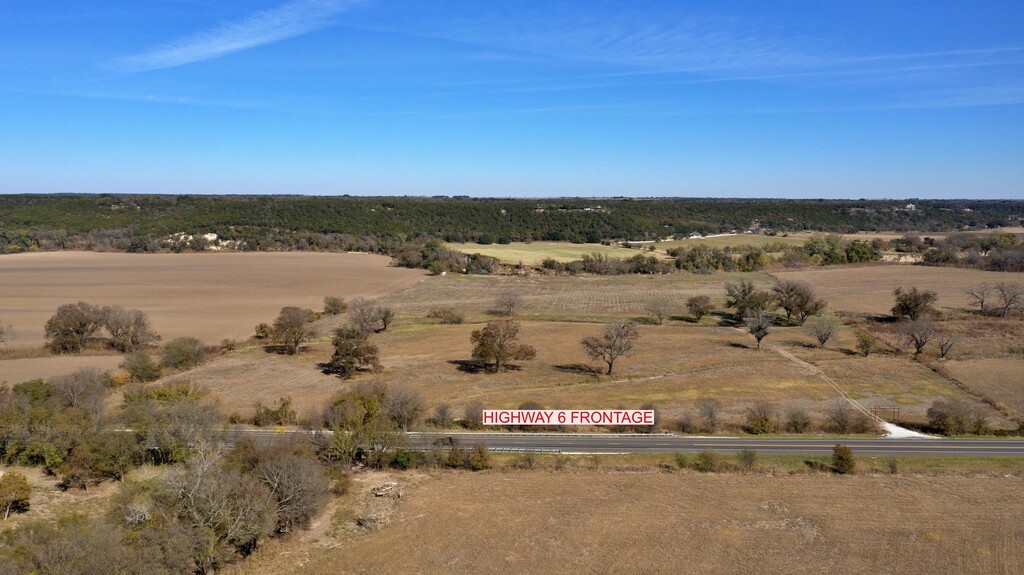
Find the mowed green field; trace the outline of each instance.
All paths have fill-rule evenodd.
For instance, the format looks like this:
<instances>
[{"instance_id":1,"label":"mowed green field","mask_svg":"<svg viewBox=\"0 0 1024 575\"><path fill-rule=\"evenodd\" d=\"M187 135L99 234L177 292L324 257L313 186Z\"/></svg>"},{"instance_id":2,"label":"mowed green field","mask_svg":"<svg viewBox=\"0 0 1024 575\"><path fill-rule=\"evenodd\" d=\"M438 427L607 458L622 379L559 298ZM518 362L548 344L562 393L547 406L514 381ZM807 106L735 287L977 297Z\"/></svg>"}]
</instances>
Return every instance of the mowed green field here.
<instances>
[{"instance_id":1,"label":"mowed green field","mask_svg":"<svg viewBox=\"0 0 1024 575\"><path fill-rule=\"evenodd\" d=\"M769 236L753 234L732 234L698 239L686 239L654 243L659 250L666 250L679 247L690 248L700 244L718 248L751 246L760 247L774 243L781 243L793 245L801 245L807 238L802 238L775 236Z\"/></svg>"},{"instance_id":2,"label":"mowed green field","mask_svg":"<svg viewBox=\"0 0 1024 575\"><path fill-rule=\"evenodd\" d=\"M750 234L733 234L699 239L688 239L638 244L633 248L618 247L599 244L575 244L567 242L539 242L484 245L470 242L460 243L446 243L447 247L469 254L479 254L496 258L504 263L513 264L538 265L547 257L563 262L581 259L585 255L598 253L618 258L627 258L640 253L650 253L648 247L653 246L657 255L665 256L667 250L679 247L693 247L697 245L705 245L718 248L751 246L760 247L771 243L802 244L806 238L786 237L778 237Z\"/></svg>"},{"instance_id":3,"label":"mowed green field","mask_svg":"<svg viewBox=\"0 0 1024 575\"><path fill-rule=\"evenodd\" d=\"M582 259L583 255L599 253L618 258L626 258L641 252L639 250L595 244L577 244L566 242L533 242L529 243L515 242L508 244L491 244L487 245L470 242L464 243L446 243L448 248L470 254L478 254L496 258L504 263L513 264L537 265L547 258L552 258L562 262Z\"/></svg>"}]
</instances>

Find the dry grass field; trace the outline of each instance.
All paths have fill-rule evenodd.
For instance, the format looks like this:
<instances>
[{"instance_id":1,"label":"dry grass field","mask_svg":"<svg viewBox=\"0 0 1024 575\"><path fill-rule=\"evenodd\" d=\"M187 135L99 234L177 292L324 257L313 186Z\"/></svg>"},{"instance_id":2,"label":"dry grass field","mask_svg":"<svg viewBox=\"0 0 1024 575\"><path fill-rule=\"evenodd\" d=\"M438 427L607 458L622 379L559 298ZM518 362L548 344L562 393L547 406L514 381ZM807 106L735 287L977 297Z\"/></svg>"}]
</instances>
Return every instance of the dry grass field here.
<instances>
[{"instance_id":1,"label":"dry grass field","mask_svg":"<svg viewBox=\"0 0 1024 575\"><path fill-rule=\"evenodd\" d=\"M415 284L425 276L424 271L388 267L388 257L364 254L316 253L256 253L140 254L75 252L51 252L8 255L0 259L0 323L13 325L17 335L16 346L43 344L43 325L60 304L82 301L102 305L118 305L147 311L156 331L166 339L178 336L194 336L213 344L224 338L246 338L256 323L272 320L282 306L294 305L320 309L324 295L378 297Z\"/></svg>"},{"instance_id":2,"label":"dry grass field","mask_svg":"<svg viewBox=\"0 0 1024 575\"><path fill-rule=\"evenodd\" d=\"M954 360L947 362L944 367L951 375L968 386L973 392L1000 402L1014 412L1019 417L1024 417L1024 358L989 358L987 359L976 359Z\"/></svg>"},{"instance_id":3,"label":"dry grass field","mask_svg":"<svg viewBox=\"0 0 1024 575\"><path fill-rule=\"evenodd\" d=\"M548 471L416 474L392 476L406 486L403 497L384 509L391 523L375 532L327 529L330 523L363 512L365 505L353 499L317 522L313 529L290 540L270 542L237 570L248 575L336 573L356 574L433 573L489 574L608 573L632 574L683 573L891 573L933 575L964 574L1018 575L1024 572L1024 499L1019 497L1024 481L1018 476L858 476L666 473L653 471L575 470L555 473Z\"/></svg>"},{"instance_id":4,"label":"dry grass field","mask_svg":"<svg viewBox=\"0 0 1024 575\"><path fill-rule=\"evenodd\" d=\"M91 367L106 371L114 371L123 359L120 355L103 355L101 356L55 356L35 358L6 360L0 361L0 384L14 384L37 378L48 378L53 376L72 372L80 368Z\"/></svg>"},{"instance_id":5,"label":"dry grass field","mask_svg":"<svg viewBox=\"0 0 1024 575\"><path fill-rule=\"evenodd\" d=\"M811 346L811 339L798 328L779 329L766 340L767 347L758 353L751 337L733 328L675 322L661 326L641 326L641 341L636 355L620 359L612 376L602 375L602 364L589 361L579 345L582 337L601 333L601 323L541 321L523 321L521 339L537 348L537 359L518 363L518 369L495 374L469 372L457 362L471 360L470 332L481 324L448 326L413 322L407 318L391 331L373 336L385 369L380 375L365 373L347 381L322 373L316 365L330 359L331 346L320 342L298 356L272 355L255 346L240 350L167 380L192 381L207 388L217 397L224 412L251 416L257 400L269 405L284 396L292 396L299 417L318 411L333 394L351 385L377 380L418 391L431 407L445 401L458 409L477 400L490 407L514 407L529 400L560 408L637 407L653 401L666 417L675 419L687 411L694 412L698 398L717 398L726 408L726 419L738 424L747 406L760 399L775 403L780 409L797 404L819 414L831 406L839 394L818 374L774 351L776 345L819 367L850 394L867 406L900 405L904 417L921 420L933 399L962 395L955 385L907 356L882 353L866 358L852 356L853 335L843 330L837 343L822 351Z\"/></svg>"},{"instance_id":6,"label":"dry grass field","mask_svg":"<svg viewBox=\"0 0 1024 575\"><path fill-rule=\"evenodd\" d=\"M1006 408L1005 413L1019 418L1024 417L1024 342L1024 321L1018 315L1005 318L982 317L974 313L951 312L939 324L942 334L956 340L947 360L938 359L934 343L922 356L922 360L931 368L946 378L953 378L971 395L997 403ZM892 345L900 346L900 337L896 331L898 325L870 323L868 327Z\"/></svg>"},{"instance_id":7,"label":"dry grass field","mask_svg":"<svg viewBox=\"0 0 1024 575\"><path fill-rule=\"evenodd\" d=\"M832 309L855 313L870 314L888 314L893 304L892 291L898 287L914 287L936 291L939 297L938 306L940 310L967 308L968 302L964 289L983 283L1015 282L1024 284L1024 274L943 267L894 265L842 266L794 271L777 272L772 274L780 279L805 281L811 285L817 293L826 299Z\"/></svg>"},{"instance_id":8,"label":"dry grass field","mask_svg":"<svg viewBox=\"0 0 1024 575\"><path fill-rule=\"evenodd\" d=\"M497 296L505 292L514 292L522 296L525 305L522 316L531 319L563 319L584 320L642 315L646 304L658 298L668 298L677 308L679 313L685 313L685 299L694 295L709 295L720 302L724 297L723 283L728 281L751 280L764 285L768 285L768 275L757 273L724 273L712 275L678 274L654 276L627 275L615 276L560 277L540 275L524 277L451 275L431 278L408 289L386 296L383 300L404 314L422 315L435 305L451 305L478 319L491 308Z\"/></svg>"}]
</instances>

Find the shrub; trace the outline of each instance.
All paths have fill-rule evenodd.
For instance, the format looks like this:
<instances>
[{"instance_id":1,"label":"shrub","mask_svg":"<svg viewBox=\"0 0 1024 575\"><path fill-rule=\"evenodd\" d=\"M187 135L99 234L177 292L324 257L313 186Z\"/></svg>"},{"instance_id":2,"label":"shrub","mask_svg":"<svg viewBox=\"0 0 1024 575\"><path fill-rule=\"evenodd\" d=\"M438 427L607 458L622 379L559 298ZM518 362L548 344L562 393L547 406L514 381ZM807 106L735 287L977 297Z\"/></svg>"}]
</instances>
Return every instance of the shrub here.
<instances>
[{"instance_id":1,"label":"shrub","mask_svg":"<svg viewBox=\"0 0 1024 575\"><path fill-rule=\"evenodd\" d=\"M418 453L407 449L400 449L396 451L394 459L392 463L394 467L405 470L412 469L418 466L419 462Z\"/></svg>"},{"instance_id":2,"label":"shrub","mask_svg":"<svg viewBox=\"0 0 1024 575\"><path fill-rule=\"evenodd\" d=\"M323 311L324 315L339 315L346 312L349 307L343 298L338 296L324 296L324 304Z\"/></svg>"},{"instance_id":3,"label":"shrub","mask_svg":"<svg viewBox=\"0 0 1024 575\"><path fill-rule=\"evenodd\" d=\"M266 323L260 323L254 328L255 336L254 334L255 339L261 340L265 340L270 339L273 333L270 325Z\"/></svg>"},{"instance_id":4,"label":"shrub","mask_svg":"<svg viewBox=\"0 0 1024 575\"><path fill-rule=\"evenodd\" d=\"M894 475L898 474L899 469L898 468L898 460L894 458L890 458L887 463L888 470L890 474Z\"/></svg>"},{"instance_id":5,"label":"shrub","mask_svg":"<svg viewBox=\"0 0 1024 575\"><path fill-rule=\"evenodd\" d=\"M349 492L353 483L351 476L340 467L331 467L328 472L328 478L331 482L331 492L338 496L344 496Z\"/></svg>"},{"instance_id":6,"label":"shrub","mask_svg":"<svg viewBox=\"0 0 1024 575\"><path fill-rule=\"evenodd\" d=\"M676 465L678 469L683 469L687 467L689 463L689 458L687 454L682 452L676 452L674 455L674 460Z\"/></svg>"},{"instance_id":7,"label":"shrub","mask_svg":"<svg viewBox=\"0 0 1024 575\"><path fill-rule=\"evenodd\" d=\"M469 453L465 467L473 471L480 471L490 468L490 454L486 447L483 443L477 443Z\"/></svg>"},{"instance_id":8,"label":"shrub","mask_svg":"<svg viewBox=\"0 0 1024 575\"><path fill-rule=\"evenodd\" d=\"M756 463L757 459L757 455L756 451L749 449L742 449L737 454L737 460L741 468L748 471L752 469Z\"/></svg>"},{"instance_id":9,"label":"shrub","mask_svg":"<svg viewBox=\"0 0 1024 575\"><path fill-rule=\"evenodd\" d=\"M198 339L190 337L180 337L170 341L166 345L161 358L161 362L164 367L175 369L186 369L197 366L204 361L206 357L206 353L202 343Z\"/></svg>"},{"instance_id":10,"label":"shrub","mask_svg":"<svg viewBox=\"0 0 1024 575\"><path fill-rule=\"evenodd\" d=\"M709 450L705 450L698 453L693 465L694 469L703 472L712 472L719 468L720 462L720 457L718 453Z\"/></svg>"},{"instance_id":11,"label":"shrub","mask_svg":"<svg viewBox=\"0 0 1024 575\"><path fill-rule=\"evenodd\" d=\"M865 331L861 331L857 333L857 349L866 357L876 348L877 340L873 335Z\"/></svg>"},{"instance_id":12,"label":"shrub","mask_svg":"<svg viewBox=\"0 0 1024 575\"><path fill-rule=\"evenodd\" d=\"M465 450L457 443L453 443L449 448L445 461L445 466L456 469L465 467L467 462L467 458Z\"/></svg>"},{"instance_id":13,"label":"shrub","mask_svg":"<svg viewBox=\"0 0 1024 575\"><path fill-rule=\"evenodd\" d=\"M776 420L777 415L774 409L767 402L758 400L747 410L746 419L746 428L749 433L756 434L774 433L777 428Z\"/></svg>"},{"instance_id":14,"label":"shrub","mask_svg":"<svg viewBox=\"0 0 1024 575\"><path fill-rule=\"evenodd\" d=\"M462 324L464 321L464 315L451 307L447 306L439 306L431 308L426 317L433 319L438 319L439 323L449 325Z\"/></svg>"},{"instance_id":15,"label":"shrub","mask_svg":"<svg viewBox=\"0 0 1024 575\"><path fill-rule=\"evenodd\" d=\"M253 424L257 426L268 426L272 425L281 426L295 423L297 419L296 413L292 407L292 401L291 397L284 397L279 399L277 408L271 408L258 403L256 407L255 414L253 418Z\"/></svg>"},{"instance_id":16,"label":"shrub","mask_svg":"<svg viewBox=\"0 0 1024 575\"><path fill-rule=\"evenodd\" d=\"M795 407L787 410L786 414L785 431L793 433L803 433L809 430L811 426L811 417L807 410L803 408Z\"/></svg>"},{"instance_id":17,"label":"shrub","mask_svg":"<svg viewBox=\"0 0 1024 575\"><path fill-rule=\"evenodd\" d=\"M959 399L943 400L935 400L926 412L930 425L940 432L946 435L954 435L971 433L982 434L987 428L987 418L981 410L974 407L965 401Z\"/></svg>"},{"instance_id":18,"label":"shrub","mask_svg":"<svg viewBox=\"0 0 1024 575\"><path fill-rule=\"evenodd\" d=\"M432 423L437 427L446 428L451 426L454 419L452 407L446 403L441 403L436 406L433 416L431 419Z\"/></svg>"},{"instance_id":19,"label":"shrub","mask_svg":"<svg viewBox=\"0 0 1024 575\"><path fill-rule=\"evenodd\" d=\"M707 432L714 433L718 428L720 421L722 408L721 404L717 400L708 398L702 398L697 401L697 406L698 410L705 421Z\"/></svg>"},{"instance_id":20,"label":"shrub","mask_svg":"<svg viewBox=\"0 0 1024 575\"><path fill-rule=\"evenodd\" d=\"M25 475L18 472L10 471L0 477L0 507L3 511L3 517L6 521L11 512L23 512L27 510L29 506L32 488Z\"/></svg>"},{"instance_id":21,"label":"shrub","mask_svg":"<svg viewBox=\"0 0 1024 575\"><path fill-rule=\"evenodd\" d=\"M465 408L462 422L464 426L470 429L477 429L483 427L483 404L478 401L471 403Z\"/></svg>"},{"instance_id":22,"label":"shrub","mask_svg":"<svg viewBox=\"0 0 1024 575\"><path fill-rule=\"evenodd\" d=\"M856 464L852 450L847 446L840 444L835 444L833 451L833 455L832 464L835 471L842 474L850 474L854 473Z\"/></svg>"},{"instance_id":23,"label":"shrub","mask_svg":"<svg viewBox=\"0 0 1024 575\"><path fill-rule=\"evenodd\" d=\"M514 457L510 465L515 469L533 469L536 464L536 455L532 452L525 452Z\"/></svg>"},{"instance_id":24,"label":"shrub","mask_svg":"<svg viewBox=\"0 0 1024 575\"><path fill-rule=\"evenodd\" d=\"M688 411L684 411L681 415L677 427L678 430L683 433L692 433L696 428L692 414Z\"/></svg>"},{"instance_id":25,"label":"shrub","mask_svg":"<svg viewBox=\"0 0 1024 575\"><path fill-rule=\"evenodd\" d=\"M689 312L693 315L695 323L699 323L704 316L712 312L714 308L710 297L703 295L690 297L686 301L686 306Z\"/></svg>"},{"instance_id":26,"label":"shrub","mask_svg":"<svg viewBox=\"0 0 1024 575\"><path fill-rule=\"evenodd\" d=\"M148 382L156 380L161 376L162 370L160 365L151 358L148 354L141 352L135 352L125 357L119 367L127 372L133 380L140 382Z\"/></svg>"}]
</instances>

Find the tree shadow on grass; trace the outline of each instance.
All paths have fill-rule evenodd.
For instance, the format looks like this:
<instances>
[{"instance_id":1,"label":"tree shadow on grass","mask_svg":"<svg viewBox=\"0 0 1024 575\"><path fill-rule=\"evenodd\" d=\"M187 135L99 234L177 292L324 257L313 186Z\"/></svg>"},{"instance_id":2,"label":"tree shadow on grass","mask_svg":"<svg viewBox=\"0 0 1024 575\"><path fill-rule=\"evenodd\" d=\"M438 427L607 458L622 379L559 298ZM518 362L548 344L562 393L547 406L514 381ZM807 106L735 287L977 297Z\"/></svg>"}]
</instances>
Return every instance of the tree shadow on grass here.
<instances>
[{"instance_id":1,"label":"tree shadow on grass","mask_svg":"<svg viewBox=\"0 0 1024 575\"><path fill-rule=\"evenodd\" d=\"M639 316L631 318L634 322L640 325L659 325L656 319L652 317L648 316Z\"/></svg>"},{"instance_id":2,"label":"tree shadow on grass","mask_svg":"<svg viewBox=\"0 0 1024 575\"><path fill-rule=\"evenodd\" d=\"M729 342L726 344L730 347L740 349L755 349L755 347L753 346L749 346L745 344L736 342Z\"/></svg>"},{"instance_id":3,"label":"tree shadow on grass","mask_svg":"<svg viewBox=\"0 0 1024 575\"><path fill-rule=\"evenodd\" d=\"M488 363L478 360L449 360L448 363L456 366L459 371L466 373L476 374L481 373L495 373L492 368ZM504 371L521 371L521 366L510 364L505 364L502 369Z\"/></svg>"},{"instance_id":4,"label":"tree shadow on grass","mask_svg":"<svg viewBox=\"0 0 1024 575\"><path fill-rule=\"evenodd\" d=\"M735 314L719 311L715 311L708 314L718 319L718 325L728 327L738 327L743 325L743 319Z\"/></svg>"},{"instance_id":5,"label":"tree shadow on grass","mask_svg":"<svg viewBox=\"0 0 1024 575\"><path fill-rule=\"evenodd\" d=\"M563 372L590 376L596 378L601 375L601 371L585 364L575 363L573 364L565 364L553 366L555 370Z\"/></svg>"}]
</instances>

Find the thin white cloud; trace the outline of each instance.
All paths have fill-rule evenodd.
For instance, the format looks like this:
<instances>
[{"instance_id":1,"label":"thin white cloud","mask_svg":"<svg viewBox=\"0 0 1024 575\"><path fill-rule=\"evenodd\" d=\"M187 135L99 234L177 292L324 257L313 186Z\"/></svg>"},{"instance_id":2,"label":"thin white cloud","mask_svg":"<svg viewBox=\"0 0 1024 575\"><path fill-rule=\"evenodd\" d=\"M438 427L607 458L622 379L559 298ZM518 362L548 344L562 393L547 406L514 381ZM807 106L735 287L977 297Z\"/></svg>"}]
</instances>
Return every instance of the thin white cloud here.
<instances>
[{"instance_id":1,"label":"thin white cloud","mask_svg":"<svg viewBox=\"0 0 1024 575\"><path fill-rule=\"evenodd\" d=\"M365 0L293 0L278 7L257 12L242 19L163 44L143 53L119 60L120 67L129 71L151 70L175 67L209 59L302 35L329 26L333 16L361 4Z\"/></svg>"}]
</instances>

